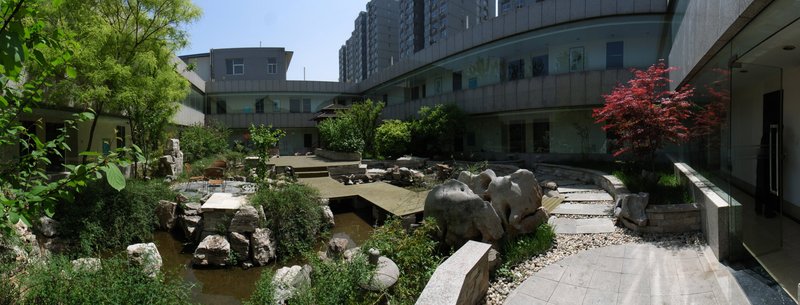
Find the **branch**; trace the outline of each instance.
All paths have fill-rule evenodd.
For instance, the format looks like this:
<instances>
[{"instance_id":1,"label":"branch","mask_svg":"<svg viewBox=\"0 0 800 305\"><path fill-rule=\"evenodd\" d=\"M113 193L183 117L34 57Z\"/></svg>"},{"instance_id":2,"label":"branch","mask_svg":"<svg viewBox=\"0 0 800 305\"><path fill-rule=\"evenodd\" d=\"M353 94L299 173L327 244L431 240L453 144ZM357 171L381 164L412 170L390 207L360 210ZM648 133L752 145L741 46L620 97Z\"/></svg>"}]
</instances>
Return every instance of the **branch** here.
<instances>
[{"instance_id":1,"label":"branch","mask_svg":"<svg viewBox=\"0 0 800 305\"><path fill-rule=\"evenodd\" d=\"M8 17L6 20L5 18L2 28L0 28L0 33L3 33L6 29L8 25L13 18L19 11L19 9L23 6L24 2L24 0L20 0L17 4L14 9Z\"/></svg>"}]
</instances>

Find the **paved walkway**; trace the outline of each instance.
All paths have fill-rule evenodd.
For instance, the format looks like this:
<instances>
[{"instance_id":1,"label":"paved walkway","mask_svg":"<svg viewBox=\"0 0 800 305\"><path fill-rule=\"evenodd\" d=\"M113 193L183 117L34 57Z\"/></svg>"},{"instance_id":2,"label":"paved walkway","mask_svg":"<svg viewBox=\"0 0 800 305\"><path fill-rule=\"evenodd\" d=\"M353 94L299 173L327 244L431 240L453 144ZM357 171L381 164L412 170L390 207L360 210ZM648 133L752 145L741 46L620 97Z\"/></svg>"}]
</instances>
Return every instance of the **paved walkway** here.
<instances>
[{"instance_id":1,"label":"paved walkway","mask_svg":"<svg viewBox=\"0 0 800 305\"><path fill-rule=\"evenodd\" d=\"M368 201L380 207L390 213L397 216L402 216L424 211L424 203L429 191L416 192L389 184L384 182L377 182L352 185L345 185L329 177L321 177L317 178L303 178L299 179L300 182L313 187L319 190L322 198L341 198L359 196Z\"/></svg>"},{"instance_id":2,"label":"paved walkway","mask_svg":"<svg viewBox=\"0 0 800 305\"><path fill-rule=\"evenodd\" d=\"M663 248L650 243L612 246L585 251L565 258L542 269L526 280L522 284L509 294L504 304L511 305L538 305L551 304L555 305L606 304L657 305L680 304L716 305L733 304L750 304L742 293L741 289L726 268L718 263L708 247L689 246L677 248Z\"/></svg>"},{"instance_id":3,"label":"paved walkway","mask_svg":"<svg viewBox=\"0 0 800 305\"><path fill-rule=\"evenodd\" d=\"M310 156L285 156L269 158L268 164L273 164L278 167L291 166L295 168L333 166L360 164L360 161L332 161L314 155Z\"/></svg>"}]
</instances>

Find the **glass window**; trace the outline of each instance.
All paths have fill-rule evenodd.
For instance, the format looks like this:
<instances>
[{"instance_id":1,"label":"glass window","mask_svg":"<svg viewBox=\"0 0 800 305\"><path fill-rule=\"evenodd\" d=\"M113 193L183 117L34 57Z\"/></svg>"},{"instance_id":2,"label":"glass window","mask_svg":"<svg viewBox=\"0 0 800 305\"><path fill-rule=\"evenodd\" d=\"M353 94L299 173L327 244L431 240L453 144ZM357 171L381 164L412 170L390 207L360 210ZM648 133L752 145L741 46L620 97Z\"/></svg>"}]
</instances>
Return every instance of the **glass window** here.
<instances>
[{"instance_id":1,"label":"glass window","mask_svg":"<svg viewBox=\"0 0 800 305\"><path fill-rule=\"evenodd\" d=\"M217 100L216 105L217 114L226 114L227 112L227 108L226 101L224 100Z\"/></svg>"},{"instance_id":2,"label":"glass window","mask_svg":"<svg viewBox=\"0 0 800 305\"><path fill-rule=\"evenodd\" d=\"M264 99L258 99L255 103L255 112L258 113L264 113Z\"/></svg>"},{"instance_id":3,"label":"glass window","mask_svg":"<svg viewBox=\"0 0 800 305\"><path fill-rule=\"evenodd\" d=\"M277 113L281 112L280 107L280 102L279 100L275 100L274 102L273 100L273 112Z\"/></svg>"},{"instance_id":4,"label":"glass window","mask_svg":"<svg viewBox=\"0 0 800 305\"><path fill-rule=\"evenodd\" d=\"M473 77L468 80L468 87L469 89L473 89L477 88L478 84L477 79L477 77Z\"/></svg>"},{"instance_id":5,"label":"glass window","mask_svg":"<svg viewBox=\"0 0 800 305\"><path fill-rule=\"evenodd\" d=\"M550 152L550 125L548 120L543 122L533 122L534 150L535 153L546 153Z\"/></svg>"},{"instance_id":6,"label":"glass window","mask_svg":"<svg viewBox=\"0 0 800 305\"><path fill-rule=\"evenodd\" d=\"M606 69L616 69L623 68L623 41L616 41L607 43L606 64Z\"/></svg>"},{"instance_id":7,"label":"glass window","mask_svg":"<svg viewBox=\"0 0 800 305\"><path fill-rule=\"evenodd\" d=\"M269 57L267 60L267 69L268 74L277 74L277 59L274 57Z\"/></svg>"},{"instance_id":8,"label":"glass window","mask_svg":"<svg viewBox=\"0 0 800 305\"><path fill-rule=\"evenodd\" d=\"M243 59L241 58L234 58L232 59L226 59L226 74L231 75L240 75L244 74L244 68Z\"/></svg>"},{"instance_id":9,"label":"glass window","mask_svg":"<svg viewBox=\"0 0 800 305\"><path fill-rule=\"evenodd\" d=\"M304 100L303 98L302 111L302 112L306 113L310 113L311 111L311 100L307 98L305 98Z\"/></svg>"},{"instance_id":10,"label":"glass window","mask_svg":"<svg viewBox=\"0 0 800 305\"><path fill-rule=\"evenodd\" d=\"M290 99L290 113L297 113L301 112L301 106L300 99Z\"/></svg>"},{"instance_id":11,"label":"glass window","mask_svg":"<svg viewBox=\"0 0 800 305\"><path fill-rule=\"evenodd\" d=\"M524 77L524 60L520 59L521 60L516 60L509 62L508 67L508 80L514 80L523 79Z\"/></svg>"},{"instance_id":12,"label":"glass window","mask_svg":"<svg viewBox=\"0 0 800 305\"><path fill-rule=\"evenodd\" d=\"M532 73L532 77L545 76L549 74L548 67L549 63L548 62L548 55L542 55L540 56L536 56L531 59Z\"/></svg>"}]
</instances>

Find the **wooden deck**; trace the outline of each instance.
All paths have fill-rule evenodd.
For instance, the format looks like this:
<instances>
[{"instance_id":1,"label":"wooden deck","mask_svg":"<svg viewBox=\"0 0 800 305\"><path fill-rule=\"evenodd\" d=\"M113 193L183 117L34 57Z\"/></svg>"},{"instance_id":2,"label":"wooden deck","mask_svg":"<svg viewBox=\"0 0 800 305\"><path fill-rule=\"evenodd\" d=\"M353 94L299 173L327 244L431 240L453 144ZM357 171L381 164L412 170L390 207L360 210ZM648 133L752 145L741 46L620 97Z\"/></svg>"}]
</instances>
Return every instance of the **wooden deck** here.
<instances>
[{"instance_id":1,"label":"wooden deck","mask_svg":"<svg viewBox=\"0 0 800 305\"><path fill-rule=\"evenodd\" d=\"M403 216L424 211L424 203L429 191L415 192L383 182L378 182L353 185L345 185L329 177L319 177L317 178L303 178L298 181L315 188L319 190L322 198L342 198L358 196L378 206L392 214L398 216Z\"/></svg>"}]
</instances>

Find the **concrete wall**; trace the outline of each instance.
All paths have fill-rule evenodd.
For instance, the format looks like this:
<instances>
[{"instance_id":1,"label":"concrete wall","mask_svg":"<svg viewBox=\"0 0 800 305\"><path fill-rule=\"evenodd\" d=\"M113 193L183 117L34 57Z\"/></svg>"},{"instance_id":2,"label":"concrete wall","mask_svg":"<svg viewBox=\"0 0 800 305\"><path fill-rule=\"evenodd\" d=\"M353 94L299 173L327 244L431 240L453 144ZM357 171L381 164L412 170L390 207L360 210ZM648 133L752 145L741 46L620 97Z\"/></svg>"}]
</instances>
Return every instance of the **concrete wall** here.
<instances>
[{"instance_id":1,"label":"concrete wall","mask_svg":"<svg viewBox=\"0 0 800 305\"><path fill-rule=\"evenodd\" d=\"M205 116L207 125L211 120L221 123L230 128L249 128L250 124L260 125L258 124L271 125L276 128L312 127L316 126L315 122L311 120L315 115L314 113L266 113L262 114L248 113L230 114L219 115L213 114Z\"/></svg>"},{"instance_id":2,"label":"concrete wall","mask_svg":"<svg viewBox=\"0 0 800 305\"><path fill-rule=\"evenodd\" d=\"M182 104L180 104L178 109L175 115L172 120L172 123L175 124L185 126L196 125L200 125L204 124L205 120L205 116L202 112Z\"/></svg>"},{"instance_id":3,"label":"concrete wall","mask_svg":"<svg viewBox=\"0 0 800 305\"><path fill-rule=\"evenodd\" d=\"M211 73L212 79L221 81L226 80L286 80L286 74L291 56L291 52L287 52L284 48L233 48L229 49L211 49ZM226 69L226 59L242 58L244 66L244 74L240 75L228 75ZM268 74L267 59L271 57L275 58L277 63L277 73L273 74Z\"/></svg>"},{"instance_id":4,"label":"concrete wall","mask_svg":"<svg viewBox=\"0 0 800 305\"><path fill-rule=\"evenodd\" d=\"M416 302L419 305L436 304L440 305L471 304L481 304L488 289L489 272L488 267L488 253L492 245L473 241L469 241L464 245L437 268Z\"/></svg>"}]
</instances>

